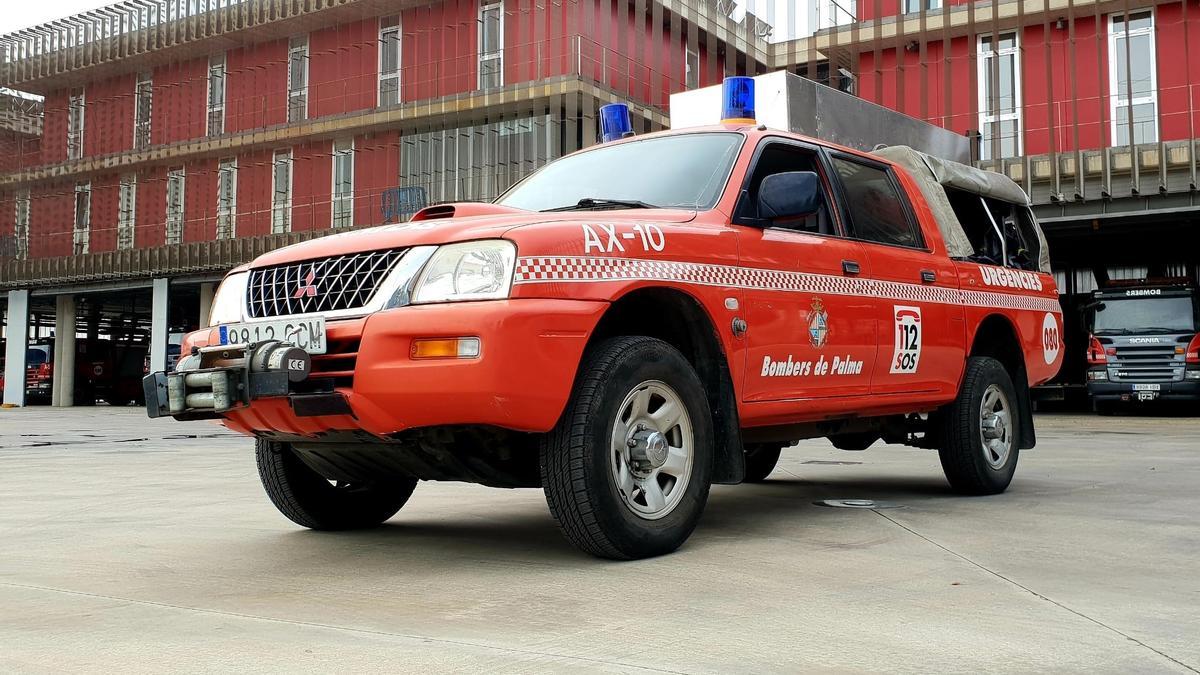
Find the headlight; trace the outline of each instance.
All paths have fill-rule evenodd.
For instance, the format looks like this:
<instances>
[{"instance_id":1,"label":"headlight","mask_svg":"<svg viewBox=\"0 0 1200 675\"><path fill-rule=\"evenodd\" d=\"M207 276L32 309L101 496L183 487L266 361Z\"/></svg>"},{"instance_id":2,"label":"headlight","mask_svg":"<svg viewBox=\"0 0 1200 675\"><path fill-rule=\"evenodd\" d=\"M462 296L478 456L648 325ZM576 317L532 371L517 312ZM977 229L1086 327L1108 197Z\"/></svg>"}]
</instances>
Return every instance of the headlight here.
<instances>
[{"instance_id":1,"label":"headlight","mask_svg":"<svg viewBox=\"0 0 1200 675\"><path fill-rule=\"evenodd\" d=\"M516 255L515 244L504 240L487 240L461 243L440 247L426 265L415 286L412 298L412 303L424 303L507 298L511 287Z\"/></svg>"},{"instance_id":2,"label":"headlight","mask_svg":"<svg viewBox=\"0 0 1200 675\"><path fill-rule=\"evenodd\" d=\"M243 318L243 309L245 302L248 280L248 272L240 272L226 277L219 286L213 298L209 319L209 326L241 322Z\"/></svg>"}]
</instances>

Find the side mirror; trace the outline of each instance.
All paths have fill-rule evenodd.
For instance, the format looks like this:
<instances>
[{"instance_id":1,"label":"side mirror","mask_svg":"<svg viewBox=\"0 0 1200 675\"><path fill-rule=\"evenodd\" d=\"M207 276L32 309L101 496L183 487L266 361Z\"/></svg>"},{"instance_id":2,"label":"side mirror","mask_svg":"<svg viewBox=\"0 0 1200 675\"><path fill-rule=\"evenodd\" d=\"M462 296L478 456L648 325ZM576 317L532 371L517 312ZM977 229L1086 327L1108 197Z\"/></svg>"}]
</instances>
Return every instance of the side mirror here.
<instances>
[{"instance_id":1,"label":"side mirror","mask_svg":"<svg viewBox=\"0 0 1200 675\"><path fill-rule=\"evenodd\" d=\"M758 195L758 218L765 219L798 218L816 213L821 207L823 200L821 180L817 173L808 171L795 171L769 175L761 183Z\"/></svg>"}]
</instances>

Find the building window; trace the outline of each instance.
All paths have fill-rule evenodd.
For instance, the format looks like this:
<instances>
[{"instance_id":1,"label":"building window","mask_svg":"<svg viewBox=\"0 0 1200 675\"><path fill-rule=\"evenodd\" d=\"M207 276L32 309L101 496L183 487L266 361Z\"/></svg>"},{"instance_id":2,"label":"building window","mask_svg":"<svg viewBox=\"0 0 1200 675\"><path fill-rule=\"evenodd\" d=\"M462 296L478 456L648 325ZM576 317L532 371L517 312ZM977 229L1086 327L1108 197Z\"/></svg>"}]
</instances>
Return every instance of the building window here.
<instances>
[{"instance_id":1,"label":"building window","mask_svg":"<svg viewBox=\"0 0 1200 675\"><path fill-rule=\"evenodd\" d=\"M130 174L122 177L119 188L117 234L117 249L130 249L134 248L136 217L136 175Z\"/></svg>"},{"instance_id":2,"label":"building window","mask_svg":"<svg viewBox=\"0 0 1200 675\"><path fill-rule=\"evenodd\" d=\"M224 133L225 119L226 86L226 58L224 54L210 56L208 74L207 134L211 136L219 135Z\"/></svg>"},{"instance_id":3,"label":"building window","mask_svg":"<svg viewBox=\"0 0 1200 675\"><path fill-rule=\"evenodd\" d=\"M478 43L479 65L479 89L486 89L503 86L503 43L504 17L502 3L498 0L481 0L479 12L479 36Z\"/></svg>"},{"instance_id":4,"label":"building window","mask_svg":"<svg viewBox=\"0 0 1200 675\"><path fill-rule=\"evenodd\" d=\"M179 244L183 242L185 171L182 167L168 170L167 179L166 244Z\"/></svg>"},{"instance_id":5,"label":"building window","mask_svg":"<svg viewBox=\"0 0 1200 675\"><path fill-rule=\"evenodd\" d=\"M352 226L353 222L353 172L354 150L353 140L340 140L334 142L333 151L332 219L332 227L336 228Z\"/></svg>"},{"instance_id":6,"label":"building window","mask_svg":"<svg viewBox=\"0 0 1200 675\"><path fill-rule=\"evenodd\" d=\"M75 193L75 201L73 239L73 254L78 255L88 254L90 247L90 206L91 188L90 183L76 184Z\"/></svg>"},{"instance_id":7,"label":"building window","mask_svg":"<svg viewBox=\"0 0 1200 675\"><path fill-rule=\"evenodd\" d=\"M83 155L83 148L85 113L85 104L84 91L81 87L70 92L68 107L67 154L68 159L81 159Z\"/></svg>"},{"instance_id":8,"label":"building window","mask_svg":"<svg viewBox=\"0 0 1200 675\"><path fill-rule=\"evenodd\" d=\"M308 52L308 36L299 36L291 39L289 49L288 86L288 122L297 122L306 119L307 113Z\"/></svg>"},{"instance_id":9,"label":"building window","mask_svg":"<svg viewBox=\"0 0 1200 675\"><path fill-rule=\"evenodd\" d=\"M1155 44L1153 15L1150 10L1135 13L1110 15L1109 52L1110 119L1113 144L1117 146L1157 142L1157 94Z\"/></svg>"},{"instance_id":10,"label":"building window","mask_svg":"<svg viewBox=\"0 0 1200 675\"><path fill-rule=\"evenodd\" d=\"M700 64L698 51L687 48L685 52L685 88L689 90L698 88L699 84Z\"/></svg>"},{"instance_id":11,"label":"building window","mask_svg":"<svg viewBox=\"0 0 1200 675\"><path fill-rule=\"evenodd\" d=\"M1018 156L1022 153L1021 131L1021 78L1019 45L1016 33L1004 33L996 36L981 36L979 41L978 62L979 104L979 126L982 139L980 157L985 160Z\"/></svg>"},{"instance_id":12,"label":"building window","mask_svg":"<svg viewBox=\"0 0 1200 675\"><path fill-rule=\"evenodd\" d=\"M379 106L386 106L397 105L400 101L400 70L401 56L400 45L401 35L398 16L385 17L380 20L379 55Z\"/></svg>"},{"instance_id":13,"label":"building window","mask_svg":"<svg viewBox=\"0 0 1200 675\"><path fill-rule=\"evenodd\" d=\"M136 97L134 139L134 149L141 150L151 145L151 135L152 103L153 89L151 76L148 72L138 74L135 90Z\"/></svg>"},{"instance_id":14,"label":"building window","mask_svg":"<svg viewBox=\"0 0 1200 675\"><path fill-rule=\"evenodd\" d=\"M290 149L275 151L273 165L272 222L272 234L291 232L292 157L292 153Z\"/></svg>"},{"instance_id":15,"label":"building window","mask_svg":"<svg viewBox=\"0 0 1200 675\"><path fill-rule=\"evenodd\" d=\"M904 14L918 13L922 11L935 11L940 9L942 4L941 0L904 0Z\"/></svg>"},{"instance_id":16,"label":"building window","mask_svg":"<svg viewBox=\"0 0 1200 675\"><path fill-rule=\"evenodd\" d=\"M237 164L235 158L220 160L218 172L217 197L217 218L216 239L233 239L236 235L236 202L237 180Z\"/></svg>"},{"instance_id":17,"label":"building window","mask_svg":"<svg viewBox=\"0 0 1200 675\"><path fill-rule=\"evenodd\" d=\"M18 192L16 198L15 231L15 255L17 260L24 260L28 258L29 250L30 215L31 211L30 190L26 188Z\"/></svg>"}]
</instances>

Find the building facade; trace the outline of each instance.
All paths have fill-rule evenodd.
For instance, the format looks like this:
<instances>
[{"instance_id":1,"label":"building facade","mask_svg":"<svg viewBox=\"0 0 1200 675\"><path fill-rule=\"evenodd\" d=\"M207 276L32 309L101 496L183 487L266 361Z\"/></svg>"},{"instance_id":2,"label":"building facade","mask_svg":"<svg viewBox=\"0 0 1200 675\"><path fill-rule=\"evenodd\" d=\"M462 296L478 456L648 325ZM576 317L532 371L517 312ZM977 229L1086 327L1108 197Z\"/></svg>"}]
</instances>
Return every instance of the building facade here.
<instances>
[{"instance_id":1,"label":"building facade","mask_svg":"<svg viewBox=\"0 0 1200 675\"><path fill-rule=\"evenodd\" d=\"M667 126L670 93L717 83L725 76L787 70L977 139L975 155L982 166L1004 172L1026 188L1050 236L1061 285L1068 295L1085 293L1111 276L1195 275L1200 64L1200 0L978 0L833 0L742 3L726 0L137 0L0 37L0 86L37 96L0 96L0 279L8 346L6 402L19 397L11 382L26 343L65 333L145 341L154 364L164 363L172 334L199 326L214 283L226 269L280 245L341 230L402 221L424 204L490 198L552 159L597 141L597 108L613 100L631 103L639 132Z\"/></svg>"}]
</instances>

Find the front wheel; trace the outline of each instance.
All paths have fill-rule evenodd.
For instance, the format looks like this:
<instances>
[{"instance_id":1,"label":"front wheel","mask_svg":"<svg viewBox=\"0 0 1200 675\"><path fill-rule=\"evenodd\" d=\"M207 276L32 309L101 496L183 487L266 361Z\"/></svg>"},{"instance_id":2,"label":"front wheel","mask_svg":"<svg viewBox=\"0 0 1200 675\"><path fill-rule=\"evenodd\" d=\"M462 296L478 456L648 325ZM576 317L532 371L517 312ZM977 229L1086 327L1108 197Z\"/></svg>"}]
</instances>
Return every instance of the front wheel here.
<instances>
[{"instance_id":1,"label":"front wheel","mask_svg":"<svg viewBox=\"0 0 1200 675\"><path fill-rule=\"evenodd\" d=\"M540 449L540 470L547 503L564 536L577 547L596 556L614 559L639 559L668 553L678 548L694 530L707 500L714 456L711 415L701 381L688 361L670 344L648 337L617 337L598 344L584 357L569 404L555 428L543 437Z\"/></svg>"},{"instance_id":2,"label":"front wheel","mask_svg":"<svg viewBox=\"0 0 1200 675\"><path fill-rule=\"evenodd\" d=\"M968 362L965 376L957 399L943 410L942 441L939 456L946 477L956 491L966 494L984 495L1001 493L1008 487L1014 475L1019 453L1020 417L1017 406L1017 396L1010 376L1001 363L991 357L972 357Z\"/></svg>"},{"instance_id":3,"label":"front wheel","mask_svg":"<svg viewBox=\"0 0 1200 675\"><path fill-rule=\"evenodd\" d=\"M409 499L417 482L415 478L408 478L366 483L348 483L332 482L311 469L288 445L258 439L256 443L256 456L259 475L268 497L282 514L301 526L318 530L341 530L360 529L378 526L394 515Z\"/></svg>"}]
</instances>

